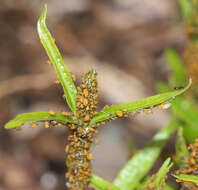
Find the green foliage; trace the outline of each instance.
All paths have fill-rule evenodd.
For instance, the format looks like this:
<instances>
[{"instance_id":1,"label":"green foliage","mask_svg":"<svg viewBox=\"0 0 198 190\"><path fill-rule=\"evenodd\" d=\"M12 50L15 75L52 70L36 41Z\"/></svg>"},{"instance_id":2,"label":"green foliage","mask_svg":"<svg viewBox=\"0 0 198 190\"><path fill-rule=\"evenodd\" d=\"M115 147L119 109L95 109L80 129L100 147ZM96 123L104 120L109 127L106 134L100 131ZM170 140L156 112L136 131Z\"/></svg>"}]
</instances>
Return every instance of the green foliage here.
<instances>
[{"instance_id":1,"label":"green foliage","mask_svg":"<svg viewBox=\"0 0 198 190\"><path fill-rule=\"evenodd\" d=\"M193 8L191 2L191 0L178 0L178 2L180 6L181 12L184 19L184 20L188 20L192 15Z\"/></svg>"},{"instance_id":2,"label":"green foliage","mask_svg":"<svg viewBox=\"0 0 198 190\"><path fill-rule=\"evenodd\" d=\"M16 128L25 123L34 122L35 122L50 120L48 121L53 120L64 123L64 124L69 123L74 123L74 121L70 118L62 115L62 114L55 112L54 115L52 115L48 112L35 112L31 113L26 113L18 115L16 118L10 121L5 125L5 129L11 129Z\"/></svg>"},{"instance_id":3,"label":"green foliage","mask_svg":"<svg viewBox=\"0 0 198 190\"><path fill-rule=\"evenodd\" d=\"M42 14L39 19L37 26L38 33L41 41L49 57L52 62L55 69L58 77L62 85L67 102L74 115L76 115L76 101L77 91L75 86L72 80L71 76L66 67L64 63L61 55L58 49L55 44L54 40L51 35L46 26L45 19L46 21L47 8L46 4Z\"/></svg>"},{"instance_id":4,"label":"green foliage","mask_svg":"<svg viewBox=\"0 0 198 190\"><path fill-rule=\"evenodd\" d=\"M198 176L192 175L183 174L179 174L177 175L172 175L175 177L180 180L185 181L193 182L194 183L198 184Z\"/></svg>"},{"instance_id":5,"label":"green foliage","mask_svg":"<svg viewBox=\"0 0 198 190\"><path fill-rule=\"evenodd\" d=\"M155 181L154 179L156 189L159 190L163 190L164 188L164 183L166 179L167 173L168 173L170 168L172 167L173 163L171 163L171 159L169 158L167 158L165 162L164 162L162 166L157 173L156 176Z\"/></svg>"},{"instance_id":6,"label":"green foliage","mask_svg":"<svg viewBox=\"0 0 198 190\"><path fill-rule=\"evenodd\" d=\"M107 189L112 190L117 190L121 189L111 183L107 181L106 181L100 177L95 175L92 175L91 180L90 178L90 182L89 184L94 188L97 190L109 190Z\"/></svg>"},{"instance_id":7,"label":"green foliage","mask_svg":"<svg viewBox=\"0 0 198 190\"><path fill-rule=\"evenodd\" d=\"M172 112L176 118L179 118L179 121L183 121L185 123L181 125L183 128L185 139L186 137L188 141L192 143L197 137L198 139L198 112L194 105L187 99L182 97L178 97L174 102L172 106Z\"/></svg>"},{"instance_id":8,"label":"green foliage","mask_svg":"<svg viewBox=\"0 0 198 190\"><path fill-rule=\"evenodd\" d=\"M176 148L176 159L178 160L177 162L179 166L179 168L180 168L184 167L185 157L188 157L189 153L188 150L183 134L183 129L182 127L178 127L177 132Z\"/></svg>"},{"instance_id":9,"label":"green foliage","mask_svg":"<svg viewBox=\"0 0 198 190\"><path fill-rule=\"evenodd\" d=\"M152 167L154 163L159 156L163 148L175 130L176 125L182 123L183 128L179 128L176 148L177 152L177 156L182 164L182 158L188 154L188 153L183 135L183 130L186 138L191 141L198 137L198 122L197 111L187 99L183 98L177 98L173 103L172 113L174 118L167 126L160 130L146 146L135 154L121 170L113 183L108 182L100 177L93 175L91 176L89 184L97 190L132 190L138 187L144 187L141 182L145 176ZM55 44L54 40L51 35L46 26L45 19L46 21L47 6L45 5L43 12L38 21L37 29L41 41L55 69L57 75L62 85L68 105L75 116L77 115L76 99L77 95L77 91L70 74L65 65L58 49ZM158 105L170 103L171 100L185 92L191 85L191 78L185 88L175 90L168 92L164 92L170 89L168 86L163 83L158 84L160 89L163 93L133 102L107 107L102 110L91 119L90 123L87 123L87 128L89 128L97 123L115 118L116 118L118 111L124 112L125 111L128 113L152 108ZM72 119L72 117L68 117L56 112L51 113L49 112L36 112L34 113L26 113L18 115L17 117L6 124L4 128L9 129L16 128L25 123L31 122L50 121L56 121L65 124L75 124L75 127L78 127L77 119ZM166 57L172 73L169 79L171 90L174 84L183 85L186 79L183 65L181 60L174 50L168 49L166 52ZM172 165L169 157L159 170L155 179L156 189L160 190L164 188L163 183L168 171ZM180 0L180 4L185 18L188 18L191 13L190 5L185 0ZM197 176L175 175L179 180L184 178L190 181L197 182ZM165 190L173 190L174 188L166 185ZM66 166L70 167L68 161ZM91 71L89 79L93 73ZM81 130L83 125L79 126Z\"/></svg>"},{"instance_id":10,"label":"green foliage","mask_svg":"<svg viewBox=\"0 0 198 190\"><path fill-rule=\"evenodd\" d=\"M153 138L151 142L132 157L120 172L116 178L114 182L115 185L119 187L123 190L134 190L140 181L146 174L151 168L158 157L161 151L165 144L173 133L175 128L175 121L171 121L168 125L157 133Z\"/></svg>"},{"instance_id":11,"label":"green foliage","mask_svg":"<svg viewBox=\"0 0 198 190\"><path fill-rule=\"evenodd\" d=\"M129 103L125 104L117 105L106 108L101 111L91 120L90 125L92 125L95 123L107 120L108 119L110 119L116 116L116 111L120 110L122 111L125 109L129 112L140 110L144 108L148 108L155 105L166 102L173 98L174 98L179 95L186 91L190 86L192 82L190 78L188 85L185 88L180 90L176 90L169 92L164 93L149 97L144 99Z\"/></svg>"}]
</instances>

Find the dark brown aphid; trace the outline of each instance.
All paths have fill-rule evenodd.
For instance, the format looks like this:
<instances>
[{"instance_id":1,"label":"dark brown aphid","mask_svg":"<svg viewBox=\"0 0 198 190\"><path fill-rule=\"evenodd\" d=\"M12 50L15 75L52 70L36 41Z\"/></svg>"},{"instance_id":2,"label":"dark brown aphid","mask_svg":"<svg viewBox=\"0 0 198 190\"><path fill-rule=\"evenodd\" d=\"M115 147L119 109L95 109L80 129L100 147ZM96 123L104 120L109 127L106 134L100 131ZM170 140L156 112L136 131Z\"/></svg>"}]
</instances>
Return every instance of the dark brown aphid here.
<instances>
[{"instance_id":1,"label":"dark brown aphid","mask_svg":"<svg viewBox=\"0 0 198 190\"><path fill-rule=\"evenodd\" d=\"M174 90L180 90L185 88L182 86L176 86L175 85Z\"/></svg>"}]
</instances>

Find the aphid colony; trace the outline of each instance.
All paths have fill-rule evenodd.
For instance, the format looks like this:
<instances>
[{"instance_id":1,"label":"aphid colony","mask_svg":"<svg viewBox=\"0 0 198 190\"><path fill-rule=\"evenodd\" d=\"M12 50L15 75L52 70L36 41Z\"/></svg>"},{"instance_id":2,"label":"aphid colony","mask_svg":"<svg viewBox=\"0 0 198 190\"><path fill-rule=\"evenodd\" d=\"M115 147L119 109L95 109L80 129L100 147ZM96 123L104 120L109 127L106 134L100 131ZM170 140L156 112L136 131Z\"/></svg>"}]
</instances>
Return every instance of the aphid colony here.
<instances>
[{"instance_id":1,"label":"aphid colony","mask_svg":"<svg viewBox=\"0 0 198 190\"><path fill-rule=\"evenodd\" d=\"M185 158L185 163L184 168L181 169L176 172L176 174L185 174L198 176L198 139L196 139L194 144L190 144L188 148L189 150L189 156ZM178 179L176 180L178 183L182 183L182 187L181 190L198 190L198 184L191 182L179 180Z\"/></svg>"},{"instance_id":2,"label":"aphid colony","mask_svg":"<svg viewBox=\"0 0 198 190\"><path fill-rule=\"evenodd\" d=\"M91 126L90 125L91 120L97 113L96 109L98 104L97 86L97 82L96 78L97 74L95 70L93 69L85 73L85 76L82 77L82 84L77 87L77 92L76 105L77 113L75 117L72 112L62 112L61 115L72 118L75 124L67 124L59 122L54 120L48 121L44 121L44 128L50 128L56 126L58 127L67 126L71 133L68 137L68 143L65 148L65 152L67 153L67 160L69 164L68 170L65 175L68 180L67 185L69 189L82 190L86 187L90 179L92 171L91 161L92 159L91 147L92 143L98 146L98 140L93 138L94 134L98 134L98 130L95 128L109 121L113 120L117 118L128 117L129 113L127 109L117 110L112 114L107 114L109 118L105 118L105 121L98 122ZM170 107L170 102L163 102L165 103L158 104L154 106L138 110L139 111L132 112L132 116L135 116L142 112L147 114L151 114L154 108L161 109L166 109ZM152 183L147 185L146 190L154 189L154 184ZM109 108L109 106L105 106L101 112L106 114L105 110ZM52 116L56 115L54 111L50 110L48 113ZM71 75L74 82L77 78L73 75ZM34 128L38 125L32 123L31 127ZM54 83L59 84L59 80ZM50 64L50 62L47 63Z\"/></svg>"},{"instance_id":3,"label":"aphid colony","mask_svg":"<svg viewBox=\"0 0 198 190\"><path fill-rule=\"evenodd\" d=\"M97 89L97 85L96 76L97 74L95 70L91 70L85 74L82 78L82 83L77 89L78 93L77 94L77 100L76 104L77 110L77 118L73 116L73 120L77 121L78 125L70 124L69 127L72 133L68 138L68 145L66 145L65 151L68 155L69 167L65 177L69 179L67 185L70 189L84 189L90 179L92 171L91 162L92 158L91 147L93 141L97 146L98 142L97 139L93 140L93 135L98 134L98 130L96 130L94 126L89 126L90 119L97 114L96 110L98 102Z\"/></svg>"}]
</instances>

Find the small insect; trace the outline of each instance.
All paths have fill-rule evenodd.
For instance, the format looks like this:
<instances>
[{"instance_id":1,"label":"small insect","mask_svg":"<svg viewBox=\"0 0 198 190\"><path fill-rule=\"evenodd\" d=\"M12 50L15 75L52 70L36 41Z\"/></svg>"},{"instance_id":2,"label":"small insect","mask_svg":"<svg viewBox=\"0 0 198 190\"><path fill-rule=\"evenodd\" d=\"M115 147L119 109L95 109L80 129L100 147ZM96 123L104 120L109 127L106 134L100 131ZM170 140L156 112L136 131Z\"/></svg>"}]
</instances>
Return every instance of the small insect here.
<instances>
[{"instance_id":1,"label":"small insect","mask_svg":"<svg viewBox=\"0 0 198 190\"><path fill-rule=\"evenodd\" d=\"M180 90L185 88L182 86L176 86L175 85L174 90Z\"/></svg>"}]
</instances>

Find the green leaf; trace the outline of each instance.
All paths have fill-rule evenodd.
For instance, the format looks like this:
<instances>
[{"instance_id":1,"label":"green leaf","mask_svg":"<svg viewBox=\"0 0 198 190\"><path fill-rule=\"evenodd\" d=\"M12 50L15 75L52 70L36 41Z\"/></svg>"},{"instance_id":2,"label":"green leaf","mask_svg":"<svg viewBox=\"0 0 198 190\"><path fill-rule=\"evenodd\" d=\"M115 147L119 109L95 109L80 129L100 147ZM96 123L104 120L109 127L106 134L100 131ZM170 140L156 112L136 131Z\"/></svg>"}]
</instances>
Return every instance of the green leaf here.
<instances>
[{"instance_id":1,"label":"green leaf","mask_svg":"<svg viewBox=\"0 0 198 190\"><path fill-rule=\"evenodd\" d=\"M184 19L185 20L189 19L192 15L193 8L192 7L190 0L178 0L178 2L180 6L181 12Z\"/></svg>"},{"instance_id":2,"label":"green leaf","mask_svg":"<svg viewBox=\"0 0 198 190\"><path fill-rule=\"evenodd\" d=\"M151 168L158 157L161 151L165 144L173 133L175 128L175 122L173 119L166 127L162 129L155 135L150 143L142 149L130 159L123 169L120 172L116 178L114 182L115 185L119 187L123 190L133 190L138 185L140 181Z\"/></svg>"},{"instance_id":3,"label":"green leaf","mask_svg":"<svg viewBox=\"0 0 198 190\"><path fill-rule=\"evenodd\" d=\"M173 163L171 163L171 159L169 158L167 158L165 162L163 164L159 170L156 175L156 177L154 181L156 189L159 190L163 190L164 188L164 182L166 178L167 174L168 173L170 168L172 167Z\"/></svg>"},{"instance_id":4,"label":"green leaf","mask_svg":"<svg viewBox=\"0 0 198 190\"><path fill-rule=\"evenodd\" d=\"M94 175L92 175L90 180L89 185L90 185L94 188L98 190L109 190L107 189L112 190L118 190L120 189L111 183L105 180L98 176Z\"/></svg>"},{"instance_id":5,"label":"green leaf","mask_svg":"<svg viewBox=\"0 0 198 190\"><path fill-rule=\"evenodd\" d=\"M25 123L32 122L44 121L53 120L64 123L74 123L74 121L70 118L59 113L55 112L54 115L49 114L51 113L45 112L35 112L31 113L26 113L18 115L15 119L10 121L5 125L5 129L11 129L16 128L21 125Z\"/></svg>"},{"instance_id":6,"label":"green leaf","mask_svg":"<svg viewBox=\"0 0 198 190\"><path fill-rule=\"evenodd\" d=\"M183 128L184 137L190 142L193 143L196 138L198 138L198 112L194 105L190 102L190 100L182 98L183 97L178 97L173 103L172 108L173 114L182 121L185 122L183 125L181 125Z\"/></svg>"},{"instance_id":7,"label":"green leaf","mask_svg":"<svg viewBox=\"0 0 198 190\"><path fill-rule=\"evenodd\" d=\"M46 26L45 20L46 20L47 9L47 5L45 5L43 12L38 21L37 25L37 29L41 42L45 49L49 57L52 62L57 74L60 81L64 90L64 93L68 104L75 116L76 114L76 101L77 91L75 86L72 80L71 76L66 67L64 63L60 53L58 49L55 44L54 40L51 35Z\"/></svg>"},{"instance_id":8,"label":"green leaf","mask_svg":"<svg viewBox=\"0 0 198 190\"><path fill-rule=\"evenodd\" d=\"M172 175L175 177L180 180L192 182L198 184L198 176L192 175L183 174L179 174L177 175Z\"/></svg>"},{"instance_id":9,"label":"green leaf","mask_svg":"<svg viewBox=\"0 0 198 190\"><path fill-rule=\"evenodd\" d=\"M122 112L125 108L127 111L127 112L131 112L154 106L158 104L166 102L173 98L174 98L179 95L186 91L190 86L192 82L192 80L190 79L188 84L184 89L176 90L169 92L163 93L153 96L140 100L133 102L125 104L117 105L106 108L101 111L96 115L94 116L90 122L90 125L92 125L98 122L101 122L115 117L116 115L116 111L121 110Z\"/></svg>"},{"instance_id":10,"label":"green leaf","mask_svg":"<svg viewBox=\"0 0 198 190\"><path fill-rule=\"evenodd\" d=\"M169 91L170 91L170 87L168 87L168 86L165 82L159 81L158 81L156 85L156 88L158 92L163 93Z\"/></svg>"},{"instance_id":11,"label":"green leaf","mask_svg":"<svg viewBox=\"0 0 198 190\"><path fill-rule=\"evenodd\" d=\"M167 49L165 52L165 57L168 63L171 70L171 76L169 77L169 81L172 87L176 85L180 85L184 84L186 78L185 74L185 70L183 62L175 50L171 49Z\"/></svg>"},{"instance_id":12,"label":"green leaf","mask_svg":"<svg viewBox=\"0 0 198 190\"><path fill-rule=\"evenodd\" d=\"M185 160L184 162L186 156L187 158L189 154L187 146L185 140L183 136L183 129L182 127L178 127L177 132L176 148L176 157L178 161L179 162L177 162L180 168L182 168L184 166L185 162Z\"/></svg>"}]
</instances>

